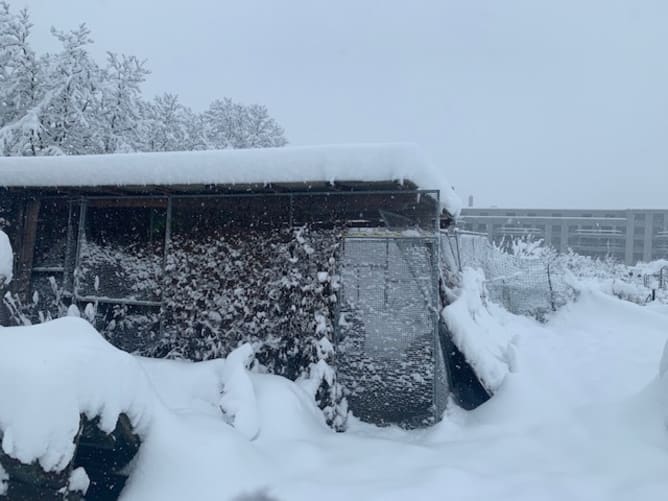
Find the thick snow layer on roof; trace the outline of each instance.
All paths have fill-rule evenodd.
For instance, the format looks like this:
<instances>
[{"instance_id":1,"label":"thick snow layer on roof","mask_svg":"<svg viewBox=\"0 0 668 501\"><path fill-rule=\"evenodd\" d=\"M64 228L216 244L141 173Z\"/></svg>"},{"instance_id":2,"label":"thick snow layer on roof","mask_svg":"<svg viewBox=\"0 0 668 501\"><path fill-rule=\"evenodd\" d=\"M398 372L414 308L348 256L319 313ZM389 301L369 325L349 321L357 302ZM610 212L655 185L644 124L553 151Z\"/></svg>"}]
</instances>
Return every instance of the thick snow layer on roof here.
<instances>
[{"instance_id":1,"label":"thick snow layer on roof","mask_svg":"<svg viewBox=\"0 0 668 501\"><path fill-rule=\"evenodd\" d=\"M5 284L12 280L12 271L13 255L10 242L6 234L0 230L0 287Z\"/></svg>"},{"instance_id":2,"label":"thick snow layer on roof","mask_svg":"<svg viewBox=\"0 0 668 501\"><path fill-rule=\"evenodd\" d=\"M13 187L67 187L168 185L296 183L350 181L411 181L422 189L440 190L443 206L454 216L461 210L461 202L440 169L431 164L416 145L403 143L391 144L370 144L271 148L236 150L218 150L183 152L114 154L106 155L41 157L0 157L0 186Z\"/></svg>"}]
</instances>

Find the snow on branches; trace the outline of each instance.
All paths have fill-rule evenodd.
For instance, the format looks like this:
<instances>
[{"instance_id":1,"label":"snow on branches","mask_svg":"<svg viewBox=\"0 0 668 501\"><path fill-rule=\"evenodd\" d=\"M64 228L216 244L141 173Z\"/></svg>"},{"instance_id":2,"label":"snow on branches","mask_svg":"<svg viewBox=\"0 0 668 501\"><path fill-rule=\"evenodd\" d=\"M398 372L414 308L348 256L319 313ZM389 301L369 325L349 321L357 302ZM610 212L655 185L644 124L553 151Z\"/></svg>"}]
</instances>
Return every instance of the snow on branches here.
<instances>
[{"instance_id":1,"label":"snow on branches","mask_svg":"<svg viewBox=\"0 0 668 501\"><path fill-rule=\"evenodd\" d=\"M0 0L0 156L73 155L140 151L161 151L282 146L287 143L282 127L270 116L265 106L255 104L247 105L235 102L228 98L214 101L205 113L196 113L178 102L177 96L169 93L147 102L142 95L141 86L149 72L146 63L136 57L109 52L106 63L102 66L91 56L90 47L93 41L90 29L84 24L71 31L52 30L52 34L62 46L59 52L38 55L30 44L32 25L28 11L13 12L8 2Z\"/></svg>"}]
</instances>

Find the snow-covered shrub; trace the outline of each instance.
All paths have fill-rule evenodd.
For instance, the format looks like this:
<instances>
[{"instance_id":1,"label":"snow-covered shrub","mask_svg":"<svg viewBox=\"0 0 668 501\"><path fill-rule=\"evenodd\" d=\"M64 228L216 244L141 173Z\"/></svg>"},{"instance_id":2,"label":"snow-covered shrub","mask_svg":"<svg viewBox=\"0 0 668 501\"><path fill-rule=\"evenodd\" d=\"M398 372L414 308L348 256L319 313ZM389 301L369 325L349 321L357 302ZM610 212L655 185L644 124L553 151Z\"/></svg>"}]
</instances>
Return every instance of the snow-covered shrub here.
<instances>
[{"instance_id":1,"label":"snow-covered shrub","mask_svg":"<svg viewBox=\"0 0 668 501\"><path fill-rule=\"evenodd\" d=\"M7 492L9 476L5 471L1 465L0 466L0 496L4 496Z\"/></svg>"},{"instance_id":2,"label":"snow-covered shrub","mask_svg":"<svg viewBox=\"0 0 668 501\"><path fill-rule=\"evenodd\" d=\"M162 242L135 244L123 246L84 241L81 246L80 255L80 261L76 277L78 289L83 296L93 295L130 299L158 300L161 290L163 253L162 248Z\"/></svg>"},{"instance_id":3,"label":"snow-covered shrub","mask_svg":"<svg viewBox=\"0 0 668 501\"><path fill-rule=\"evenodd\" d=\"M611 259L600 259L579 255L570 250L568 253L560 254L555 257L554 262L562 272L568 274L568 279L574 289L579 290L585 288L595 288L620 299L642 305L647 303L651 299L652 289L646 282L649 273L657 267L651 263L638 266L628 266ZM668 290L657 290L656 299L663 302L668 302Z\"/></svg>"},{"instance_id":4,"label":"snow-covered shrub","mask_svg":"<svg viewBox=\"0 0 668 501\"><path fill-rule=\"evenodd\" d=\"M2 196L4 197L0 197L0 231L6 230L8 228L12 226L12 222L16 215L13 209L12 201L10 197Z\"/></svg>"},{"instance_id":5,"label":"snow-covered shrub","mask_svg":"<svg viewBox=\"0 0 668 501\"><path fill-rule=\"evenodd\" d=\"M542 241L523 238L505 241L498 245L491 244L485 236L461 234L459 247L462 265L482 269L485 275L486 287L489 299L502 305L514 313L533 316L542 320L551 312L574 300L583 288L595 288L620 299L639 304L645 304L652 299L652 289L655 289L656 300L668 303L668 289L655 288L646 282L649 276L663 268L663 262L650 263L632 267L627 266L611 258L603 259L579 255L570 250L566 253L559 253L549 247L544 246ZM452 259L451 252L444 246L445 256Z\"/></svg>"},{"instance_id":6,"label":"snow-covered shrub","mask_svg":"<svg viewBox=\"0 0 668 501\"><path fill-rule=\"evenodd\" d=\"M305 227L297 229L250 230L245 229L210 232L197 238L192 235L173 235L166 263L163 291L163 333L158 342L142 351L148 355L204 360L226 356L233 349L243 343L253 343L259 369L294 380L310 376L314 366L321 362L333 364L333 353L322 346L332 341L334 312L336 304L335 256L339 245L340 232L336 230L313 230ZM346 409L341 406L342 392L333 378L321 378L315 397L326 412L330 424L338 425Z\"/></svg>"},{"instance_id":7,"label":"snow-covered shrub","mask_svg":"<svg viewBox=\"0 0 668 501\"><path fill-rule=\"evenodd\" d=\"M3 301L4 305L8 312L11 324L16 325L31 325L35 323L42 323L50 320L67 316L70 304L65 301L64 292L63 288L52 275L38 282L33 283L33 293L29 301L22 301L18 295L7 292L4 296Z\"/></svg>"},{"instance_id":8,"label":"snow-covered shrub","mask_svg":"<svg viewBox=\"0 0 668 501\"><path fill-rule=\"evenodd\" d=\"M129 352L136 352L140 353L159 342L160 338L160 311L156 308L137 307L130 305L103 304L95 305L89 302L84 313L85 318L92 322L106 339L119 348Z\"/></svg>"}]
</instances>

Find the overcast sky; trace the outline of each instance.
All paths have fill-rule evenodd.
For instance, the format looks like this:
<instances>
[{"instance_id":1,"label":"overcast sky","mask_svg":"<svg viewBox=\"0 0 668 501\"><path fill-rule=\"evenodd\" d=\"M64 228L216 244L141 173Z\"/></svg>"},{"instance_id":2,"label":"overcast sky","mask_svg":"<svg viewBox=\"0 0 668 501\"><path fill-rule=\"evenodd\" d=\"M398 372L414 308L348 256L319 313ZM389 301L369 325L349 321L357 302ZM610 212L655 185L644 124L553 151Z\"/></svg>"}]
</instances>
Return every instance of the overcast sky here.
<instances>
[{"instance_id":1,"label":"overcast sky","mask_svg":"<svg viewBox=\"0 0 668 501\"><path fill-rule=\"evenodd\" d=\"M29 6L35 24L33 41L39 50L55 50L48 27L71 28L85 21L93 31L96 55L102 59L106 50L129 53L147 59L152 73L144 88L148 96L168 91L178 93L186 105L202 111L212 99L227 96L245 103L264 103L285 128L292 145L378 141L409 141L418 143L444 171L463 199L473 193L477 206L604 208L667 208L668 200L668 0L327 0L12 0L13 7Z\"/></svg>"}]
</instances>

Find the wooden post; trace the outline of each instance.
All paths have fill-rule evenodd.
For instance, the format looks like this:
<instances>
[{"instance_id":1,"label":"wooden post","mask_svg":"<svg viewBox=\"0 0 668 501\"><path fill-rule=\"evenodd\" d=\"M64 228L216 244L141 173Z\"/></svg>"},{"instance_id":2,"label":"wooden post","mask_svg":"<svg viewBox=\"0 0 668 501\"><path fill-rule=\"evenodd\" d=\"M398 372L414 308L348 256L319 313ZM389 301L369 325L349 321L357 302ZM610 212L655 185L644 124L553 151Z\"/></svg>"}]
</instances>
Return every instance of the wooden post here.
<instances>
[{"instance_id":1,"label":"wooden post","mask_svg":"<svg viewBox=\"0 0 668 501\"><path fill-rule=\"evenodd\" d=\"M18 249L17 274L16 291L27 301L30 290L31 277L37 234L37 228L40 206L40 199L30 199L25 204L19 230L20 236L20 246Z\"/></svg>"},{"instance_id":2,"label":"wooden post","mask_svg":"<svg viewBox=\"0 0 668 501\"><path fill-rule=\"evenodd\" d=\"M72 303L77 305L78 299L78 279L80 262L83 243L85 239L85 226L87 207L87 199L82 198L79 203L79 218L77 238L75 252L75 261L73 273L73 290Z\"/></svg>"},{"instance_id":3,"label":"wooden post","mask_svg":"<svg viewBox=\"0 0 668 501\"><path fill-rule=\"evenodd\" d=\"M162 267L162 283L160 299L160 303L159 330L161 338L164 334L165 327L166 307L164 290L167 284L167 274L166 269L168 257L170 251L172 227L173 205L173 197L168 197L167 204L165 227L164 243Z\"/></svg>"},{"instance_id":4,"label":"wooden post","mask_svg":"<svg viewBox=\"0 0 668 501\"><path fill-rule=\"evenodd\" d=\"M77 244L74 235L74 207L75 201L69 199L68 204L68 218L66 238L66 246L63 267L63 289L68 292L74 295L74 281L73 277L74 273L74 268L75 252Z\"/></svg>"}]
</instances>

